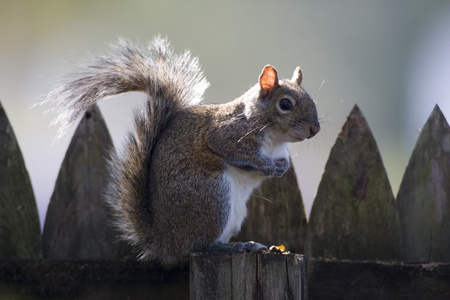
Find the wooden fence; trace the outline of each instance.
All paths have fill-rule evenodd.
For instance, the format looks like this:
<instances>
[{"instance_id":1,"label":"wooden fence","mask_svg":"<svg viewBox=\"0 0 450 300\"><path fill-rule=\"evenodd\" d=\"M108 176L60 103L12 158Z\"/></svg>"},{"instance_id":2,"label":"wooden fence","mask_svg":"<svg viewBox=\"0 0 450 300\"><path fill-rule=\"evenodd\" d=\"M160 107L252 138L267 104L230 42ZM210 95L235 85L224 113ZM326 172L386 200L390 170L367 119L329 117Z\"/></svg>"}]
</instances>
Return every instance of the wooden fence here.
<instances>
[{"instance_id":1,"label":"wooden fence","mask_svg":"<svg viewBox=\"0 0 450 300\"><path fill-rule=\"evenodd\" d=\"M201 253L192 253L190 270L183 268L168 272L153 264L136 263L131 248L117 240L101 195L105 184L107 151L113 147L107 128L98 108L91 109L80 122L65 156L49 206L42 235L33 191L19 147L5 112L0 103L0 299L23 296L27 299L41 299L49 296L106 299L143 298L157 295L162 299L184 299L190 295L192 299L217 298L238 299L349 299L450 299L450 128L438 105L434 109L421 132L405 172L397 197L394 197L376 142L365 119L357 106L353 108L331 151L308 222L294 170L290 169L285 176L266 180L248 204L249 215L237 240L255 240L269 245L283 244L292 252L306 255L263 254L220 255Z\"/></svg>"}]
</instances>

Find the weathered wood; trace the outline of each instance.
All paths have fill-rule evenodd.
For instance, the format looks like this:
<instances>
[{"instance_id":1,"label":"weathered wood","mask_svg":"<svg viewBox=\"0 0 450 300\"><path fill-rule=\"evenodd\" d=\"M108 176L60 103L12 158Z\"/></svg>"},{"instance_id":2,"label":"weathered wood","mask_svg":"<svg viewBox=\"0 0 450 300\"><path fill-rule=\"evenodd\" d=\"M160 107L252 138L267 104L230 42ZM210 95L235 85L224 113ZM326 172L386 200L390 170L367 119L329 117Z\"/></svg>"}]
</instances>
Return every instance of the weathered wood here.
<instances>
[{"instance_id":1,"label":"weathered wood","mask_svg":"<svg viewBox=\"0 0 450 300\"><path fill-rule=\"evenodd\" d=\"M450 262L450 128L444 116L438 106L436 105L421 132L407 167L397 196L397 200L403 235L403 261L426 262L433 261Z\"/></svg>"},{"instance_id":2,"label":"weathered wood","mask_svg":"<svg viewBox=\"0 0 450 300\"><path fill-rule=\"evenodd\" d=\"M410 300L421 299L446 300L450 299L450 263L414 264L406 264L398 262L383 263L379 262L347 261L333 261L317 259L309 259L309 282L308 286L310 299L322 299L326 300L343 299L401 299Z\"/></svg>"},{"instance_id":3,"label":"weathered wood","mask_svg":"<svg viewBox=\"0 0 450 300\"><path fill-rule=\"evenodd\" d=\"M231 273L232 293L232 299L252 299L257 293L257 268L256 270L257 263L255 255L242 255L234 254L231 258L231 264L233 273L238 274L245 274L245 276L234 276ZM191 272L196 273L195 269L191 269Z\"/></svg>"},{"instance_id":4,"label":"weathered wood","mask_svg":"<svg viewBox=\"0 0 450 300\"><path fill-rule=\"evenodd\" d=\"M307 260L305 256L294 254L285 255L283 254L265 254L263 255L258 255L258 260L257 264L258 272L258 297L255 299L307 299Z\"/></svg>"},{"instance_id":5,"label":"weathered wood","mask_svg":"<svg viewBox=\"0 0 450 300\"><path fill-rule=\"evenodd\" d=\"M394 197L391 188L377 145L367 123L358 107L355 106L346 121L331 151L311 212L307 232L305 254L310 257L331 257L341 259L380 260L395 260L400 257L401 245L401 236L399 219Z\"/></svg>"},{"instance_id":6,"label":"weathered wood","mask_svg":"<svg viewBox=\"0 0 450 300\"><path fill-rule=\"evenodd\" d=\"M259 242L266 245L285 245L287 250L297 253L303 253L306 233L306 215L296 175L293 166L280 178L270 178L265 180L259 189L256 190L247 204L248 210L248 216L243 225L241 232L232 240L239 241L247 241L251 240Z\"/></svg>"},{"instance_id":7,"label":"weathered wood","mask_svg":"<svg viewBox=\"0 0 450 300\"><path fill-rule=\"evenodd\" d=\"M5 111L0 102L0 258L38 258L42 256L42 250L39 216L37 207L32 187L18 143Z\"/></svg>"},{"instance_id":8,"label":"weathered wood","mask_svg":"<svg viewBox=\"0 0 450 300\"><path fill-rule=\"evenodd\" d=\"M168 272L155 265L148 265L133 261L75 260L9 260L0 260L0 299L162 299L189 299L189 292L189 271L185 268ZM435 300L450 299L450 263L406 264L399 262L374 262L311 259L301 262L302 267L308 261L309 268L301 272L303 282L301 286L304 290L308 278L308 294L300 293L301 297L295 299L306 299L307 294L312 299L431 299ZM232 256L232 273L237 274L241 273L250 274L239 278L249 281L238 282L239 276L232 277L232 285L251 286L256 279L249 275L258 274L255 269L257 257L247 254ZM236 293L227 298L228 292L215 298L232 299L268 299L256 296L252 290L240 294ZM203 263L214 272L221 272L214 264L215 260L204 259ZM271 299L283 299L283 293L275 295ZM199 278L196 280L208 280L208 276ZM285 265L280 269L287 269ZM205 281L204 286L209 287Z\"/></svg>"},{"instance_id":9,"label":"weathered wood","mask_svg":"<svg viewBox=\"0 0 450 300\"><path fill-rule=\"evenodd\" d=\"M110 300L135 299L188 299L189 293L189 273L187 268L166 271L155 265L148 265L135 261L75 260L0 260L0 299L106 299Z\"/></svg>"},{"instance_id":10,"label":"weathered wood","mask_svg":"<svg viewBox=\"0 0 450 300\"><path fill-rule=\"evenodd\" d=\"M306 299L307 287L306 289L307 264L305 257L297 254L271 254L235 253L231 254L217 253L192 253L190 261L190 299Z\"/></svg>"},{"instance_id":11,"label":"weathered wood","mask_svg":"<svg viewBox=\"0 0 450 300\"><path fill-rule=\"evenodd\" d=\"M44 257L60 259L79 259L98 258L109 259L120 258L130 253L124 245L117 240L117 233L112 227L110 213L103 196L108 176L107 165L107 159L109 151L113 151L112 141L98 107L96 106L87 112L81 121L72 139L63 162L48 209L43 234L43 243Z\"/></svg>"}]
</instances>

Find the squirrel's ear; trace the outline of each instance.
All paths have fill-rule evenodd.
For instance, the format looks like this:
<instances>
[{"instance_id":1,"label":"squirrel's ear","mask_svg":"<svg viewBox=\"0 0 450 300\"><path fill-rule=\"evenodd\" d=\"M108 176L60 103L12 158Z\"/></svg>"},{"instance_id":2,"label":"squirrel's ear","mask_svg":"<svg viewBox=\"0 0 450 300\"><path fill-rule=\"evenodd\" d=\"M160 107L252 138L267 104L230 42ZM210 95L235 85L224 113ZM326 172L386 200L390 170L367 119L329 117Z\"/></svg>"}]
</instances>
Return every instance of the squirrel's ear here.
<instances>
[{"instance_id":1,"label":"squirrel's ear","mask_svg":"<svg viewBox=\"0 0 450 300\"><path fill-rule=\"evenodd\" d=\"M263 70L259 78L259 82L261 90L261 95L264 97L268 95L271 89L275 88L279 85L277 73L276 69L272 66L270 65L266 65Z\"/></svg>"},{"instance_id":2,"label":"squirrel's ear","mask_svg":"<svg viewBox=\"0 0 450 300\"><path fill-rule=\"evenodd\" d=\"M296 69L294 71L293 76L291 80L291 81L296 83L300 86L302 82L303 76L302 71L300 67L296 67Z\"/></svg>"}]
</instances>

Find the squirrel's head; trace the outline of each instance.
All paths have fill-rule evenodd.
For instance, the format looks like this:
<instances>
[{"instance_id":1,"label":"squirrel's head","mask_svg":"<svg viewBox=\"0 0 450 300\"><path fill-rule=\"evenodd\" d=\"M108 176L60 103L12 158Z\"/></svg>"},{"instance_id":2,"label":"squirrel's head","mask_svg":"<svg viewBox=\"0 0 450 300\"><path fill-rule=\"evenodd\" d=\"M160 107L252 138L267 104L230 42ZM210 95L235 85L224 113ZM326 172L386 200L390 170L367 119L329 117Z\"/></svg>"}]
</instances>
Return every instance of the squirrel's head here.
<instances>
[{"instance_id":1,"label":"squirrel's head","mask_svg":"<svg viewBox=\"0 0 450 300\"><path fill-rule=\"evenodd\" d=\"M285 142L296 142L311 138L320 131L320 127L315 104L309 95L301 86L303 76L302 71L299 66L295 70L291 80L279 80L276 69L271 64L264 67L259 79L259 89L258 106L265 112L264 114L267 119L268 129L279 140Z\"/></svg>"}]
</instances>

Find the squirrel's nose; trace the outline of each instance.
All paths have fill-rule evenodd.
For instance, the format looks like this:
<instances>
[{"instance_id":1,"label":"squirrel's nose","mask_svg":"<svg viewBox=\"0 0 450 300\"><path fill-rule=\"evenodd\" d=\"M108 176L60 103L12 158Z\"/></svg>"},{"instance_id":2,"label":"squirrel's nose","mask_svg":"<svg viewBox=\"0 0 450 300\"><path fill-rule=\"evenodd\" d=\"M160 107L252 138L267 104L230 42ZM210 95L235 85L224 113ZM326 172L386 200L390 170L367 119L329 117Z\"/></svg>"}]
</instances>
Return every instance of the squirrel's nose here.
<instances>
[{"instance_id":1,"label":"squirrel's nose","mask_svg":"<svg viewBox=\"0 0 450 300\"><path fill-rule=\"evenodd\" d=\"M318 125L310 125L309 128L309 136L307 137L308 139L314 137L320 130L320 125L316 124Z\"/></svg>"}]
</instances>

